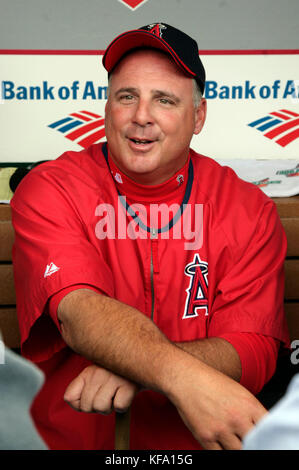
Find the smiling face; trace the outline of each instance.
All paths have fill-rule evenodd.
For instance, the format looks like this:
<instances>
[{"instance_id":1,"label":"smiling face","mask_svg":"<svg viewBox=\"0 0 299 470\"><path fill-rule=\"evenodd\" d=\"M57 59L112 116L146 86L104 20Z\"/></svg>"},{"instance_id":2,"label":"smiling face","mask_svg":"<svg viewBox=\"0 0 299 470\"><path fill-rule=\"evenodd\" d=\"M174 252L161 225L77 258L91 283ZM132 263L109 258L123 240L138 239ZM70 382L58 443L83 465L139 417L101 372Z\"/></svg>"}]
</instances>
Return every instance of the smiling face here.
<instances>
[{"instance_id":1,"label":"smiling face","mask_svg":"<svg viewBox=\"0 0 299 470\"><path fill-rule=\"evenodd\" d=\"M178 171L187 161L189 150L189 145L193 134L198 134L203 126L206 113L206 100L202 99L200 106L195 109L193 99L193 81L182 72L167 55L154 50L139 50L127 56L121 61L113 72L110 85L105 117L106 133L111 158L121 171L135 181L144 184L155 185L165 181Z\"/></svg>"}]
</instances>

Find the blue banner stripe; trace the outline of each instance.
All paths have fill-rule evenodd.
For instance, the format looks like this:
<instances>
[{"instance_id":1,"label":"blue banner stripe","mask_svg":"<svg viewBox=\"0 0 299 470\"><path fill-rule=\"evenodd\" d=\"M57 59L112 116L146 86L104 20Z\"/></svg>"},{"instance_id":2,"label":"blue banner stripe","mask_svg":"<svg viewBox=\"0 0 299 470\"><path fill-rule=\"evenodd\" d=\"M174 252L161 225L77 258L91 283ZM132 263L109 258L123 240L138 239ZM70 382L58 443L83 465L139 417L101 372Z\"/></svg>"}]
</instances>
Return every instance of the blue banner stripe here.
<instances>
[{"instance_id":1,"label":"blue banner stripe","mask_svg":"<svg viewBox=\"0 0 299 470\"><path fill-rule=\"evenodd\" d=\"M75 121L74 121L58 129L59 131L63 133L68 131L69 130L82 124L82 121L77 120Z\"/></svg>"},{"instance_id":2,"label":"blue banner stripe","mask_svg":"<svg viewBox=\"0 0 299 470\"><path fill-rule=\"evenodd\" d=\"M48 126L48 127L53 128L59 127L58 126L70 121L74 119L70 117L67 118L63 119L53 123Z\"/></svg>"},{"instance_id":3,"label":"blue banner stripe","mask_svg":"<svg viewBox=\"0 0 299 470\"><path fill-rule=\"evenodd\" d=\"M267 130L267 129L272 127L282 122L280 119L275 119L271 121L266 123L259 127L257 129L261 131Z\"/></svg>"},{"instance_id":4,"label":"blue banner stripe","mask_svg":"<svg viewBox=\"0 0 299 470\"><path fill-rule=\"evenodd\" d=\"M267 116L265 117L260 119L253 122L249 124L248 125L252 127L254 127L260 124L269 120L270 118L271 120L271 116Z\"/></svg>"}]
</instances>

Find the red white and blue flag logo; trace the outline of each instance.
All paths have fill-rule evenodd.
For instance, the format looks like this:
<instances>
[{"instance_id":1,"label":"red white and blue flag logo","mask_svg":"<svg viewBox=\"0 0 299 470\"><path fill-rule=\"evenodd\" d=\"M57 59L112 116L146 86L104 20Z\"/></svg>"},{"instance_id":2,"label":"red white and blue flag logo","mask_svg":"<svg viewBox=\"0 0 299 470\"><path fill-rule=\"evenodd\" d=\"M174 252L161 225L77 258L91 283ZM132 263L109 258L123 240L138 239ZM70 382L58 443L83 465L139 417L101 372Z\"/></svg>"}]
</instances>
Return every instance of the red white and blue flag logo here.
<instances>
[{"instance_id":1,"label":"red white and blue flag logo","mask_svg":"<svg viewBox=\"0 0 299 470\"><path fill-rule=\"evenodd\" d=\"M288 110L283 109L281 110L272 112L265 116L248 124L248 126L253 127L262 132L264 136L272 140L276 143L282 147L285 147L299 137L299 114L295 112Z\"/></svg>"},{"instance_id":2,"label":"red white and blue flag logo","mask_svg":"<svg viewBox=\"0 0 299 470\"><path fill-rule=\"evenodd\" d=\"M105 138L104 118L97 114L87 111L81 111L73 113L47 126L60 132L68 139L73 141L82 147L87 148L91 145L100 141Z\"/></svg>"}]
</instances>

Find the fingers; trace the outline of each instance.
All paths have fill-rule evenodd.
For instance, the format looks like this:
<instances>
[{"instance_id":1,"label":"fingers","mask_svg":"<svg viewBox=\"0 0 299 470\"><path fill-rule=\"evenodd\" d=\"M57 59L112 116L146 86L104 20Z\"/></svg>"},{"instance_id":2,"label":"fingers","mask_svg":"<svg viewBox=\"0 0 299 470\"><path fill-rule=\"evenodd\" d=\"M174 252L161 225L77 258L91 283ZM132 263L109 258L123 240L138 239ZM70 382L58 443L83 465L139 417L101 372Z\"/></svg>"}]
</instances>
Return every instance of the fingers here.
<instances>
[{"instance_id":1,"label":"fingers","mask_svg":"<svg viewBox=\"0 0 299 470\"><path fill-rule=\"evenodd\" d=\"M242 450L242 441L245 436L255 425L255 423L267 412L261 405L261 408L256 407L255 412L253 415L255 418L250 419L238 420L229 424L229 420L226 424L226 429L223 424L218 424L218 427L214 429L214 434L212 431L210 435L208 431L207 435L210 437L207 439L201 439L201 443L203 447L207 450Z\"/></svg>"},{"instance_id":2,"label":"fingers","mask_svg":"<svg viewBox=\"0 0 299 470\"><path fill-rule=\"evenodd\" d=\"M132 386L123 386L119 387L115 395L113 402L113 404L115 411L120 412L125 412L130 406L134 398L138 391L138 387L136 385L132 384L130 385Z\"/></svg>"},{"instance_id":3,"label":"fingers","mask_svg":"<svg viewBox=\"0 0 299 470\"><path fill-rule=\"evenodd\" d=\"M242 441L239 435L232 430L228 429L223 429L223 431L219 433L220 425L217 430L208 429L200 435L200 439L195 435L205 450L241 450L242 446Z\"/></svg>"},{"instance_id":4,"label":"fingers","mask_svg":"<svg viewBox=\"0 0 299 470\"><path fill-rule=\"evenodd\" d=\"M93 365L87 367L70 383L65 392L64 396L64 400L73 408L78 411L91 412L92 410L92 404L94 395L97 393L99 385L103 384L109 376L109 372L99 367Z\"/></svg>"},{"instance_id":5,"label":"fingers","mask_svg":"<svg viewBox=\"0 0 299 470\"><path fill-rule=\"evenodd\" d=\"M65 392L64 399L71 407L78 411L89 413L95 413L108 414L115 410L122 412L127 411L139 389L137 385L98 366L93 365L86 368L70 383Z\"/></svg>"},{"instance_id":6,"label":"fingers","mask_svg":"<svg viewBox=\"0 0 299 470\"><path fill-rule=\"evenodd\" d=\"M242 450L242 441L245 436L265 414L267 411L261 404L261 407L256 406L255 411L251 420L247 419L232 422L230 426L225 429L222 424L218 424L218 427L214 429L214 432L210 429L201 435L199 440L204 449L209 450ZM229 421L225 424L229 425Z\"/></svg>"},{"instance_id":7,"label":"fingers","mask_svg":"<svg viewBox=\"0 0 299 470\"><path fill-rule=\"evenodd\" d=\"M106 415L111 413L114 409L113 402L115 394L119 386L118 382L113 380L109 380L108 382L102 385L94 396L92 404L92 411Z\"/></svg>"},{"instance_id":8,"label":"fingers","mask_svg":"<svg viewBox=\"0 0 299 470\"><path fill-rule=\"evenodd\" d=\"M75 378L68 386L65 392L64 396L64 400L74 409L78 411L80 410L81 393L84 388L85 383L84 379L81 374Z\"/></svg>"},{"instance_id":9,"label":"fingers","mask_svg":"<svg viewBox=\"0 0 299 470\"><path fill-rule=\"evenodd\" d=\"M228 436L223 436L219 441L207 442L202 442L202 446L207 450L241 450L242 446L242 441L235 435L226 435Z\"/></svg>"},{"instance_id":10,"label":"fingers","mask_svg":"<svg viewBox=\"0 0 299 470\"><path fill-rule=\"evenodd\" d=\"M216 441L214 442L201 442L201 444L205 450L223 450L223 447Z\"/></svg>"},{"instance_id":11,"label":"fingers","mask_svg":"<svg viewBox=\"0 0 299 470\"><path fill-rule=\"evenodd\" d=\"M108 414L115 410L115 411L120 412L125 412L130 406L138 390L136 385L122 378L116 376L112 376L108 382L104 384L94 397L93 404L93 409L95 412L99 412L103 414Z\"/></svg>"}]
</instances>

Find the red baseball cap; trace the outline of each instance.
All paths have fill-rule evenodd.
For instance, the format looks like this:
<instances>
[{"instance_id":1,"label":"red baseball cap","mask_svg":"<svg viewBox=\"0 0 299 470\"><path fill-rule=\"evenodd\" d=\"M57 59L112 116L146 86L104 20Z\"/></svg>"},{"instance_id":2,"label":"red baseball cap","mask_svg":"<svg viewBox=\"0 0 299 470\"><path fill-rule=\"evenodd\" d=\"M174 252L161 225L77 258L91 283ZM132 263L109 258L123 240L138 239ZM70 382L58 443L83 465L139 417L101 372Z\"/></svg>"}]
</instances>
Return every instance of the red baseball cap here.
<instances>
[{"instance_id":1,"label":"red baseball cap","mask_svg":"<svg viewBox=\"0 0 299 470\"><path fill-rule=\"evenodd\" d=\"M199 56L198 46L196 41L183 32L165 23L156 23L144 26L138 29L125 32L115 38L108 46L103 57L103 65L109 74L125 54L130 51L137 48L152 48L159 49L169 54L176 63L187 75L196 80L202 93L204 92L205 82L205 70Z\"/></svg>"}]
</instances>

